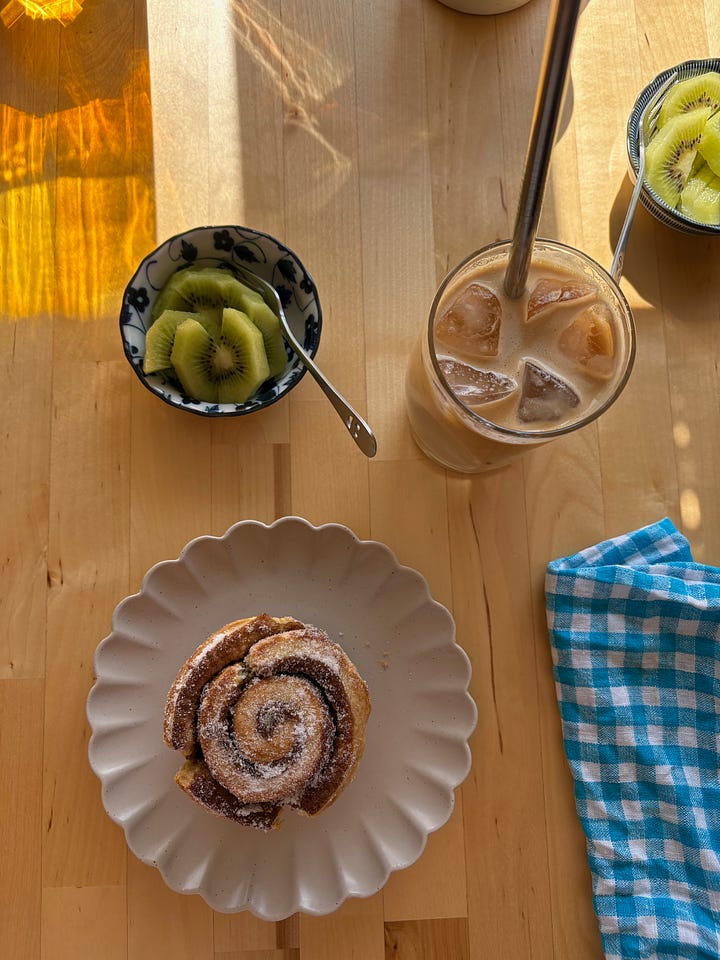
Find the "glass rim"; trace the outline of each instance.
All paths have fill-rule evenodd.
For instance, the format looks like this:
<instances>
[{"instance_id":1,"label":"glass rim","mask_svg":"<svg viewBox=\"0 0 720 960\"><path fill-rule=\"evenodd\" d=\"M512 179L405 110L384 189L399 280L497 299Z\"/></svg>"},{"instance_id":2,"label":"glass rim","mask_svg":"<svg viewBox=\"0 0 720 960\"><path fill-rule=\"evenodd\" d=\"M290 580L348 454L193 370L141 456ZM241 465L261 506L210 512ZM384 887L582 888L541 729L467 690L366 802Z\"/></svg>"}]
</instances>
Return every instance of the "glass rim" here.
<instances>
[{"instance_id":1,"label":"glass rim","mask_svg":"<svg viewBox=\"0 0 720 960\"><path fill-rule=\"evenodd\" d=\"M579 419L555 428L540 430L521 430L500 425L476 412L457 397L451 388L439 365L434 345L433 331L434 321L440 301L449 284L462 269L472 260L497 248L511 246L511 239L496 241L474 251L461 260L445 277L438 288L431 305L428 319L427 336L430 357L434 371L445 393L456 406L473 421L501 435L529 441L555 438L574 431L595 420L613 404L624 388L633 368L636 351L636 331L633 313L619 285L611 276L605 268L590 256L577 248L556 240L536 237L535 243L559 249L580 257L603 277L615 294L626 316L629 339L627 361L623 372L612 391L603 403Z\"/></svg>"}]
</instances>

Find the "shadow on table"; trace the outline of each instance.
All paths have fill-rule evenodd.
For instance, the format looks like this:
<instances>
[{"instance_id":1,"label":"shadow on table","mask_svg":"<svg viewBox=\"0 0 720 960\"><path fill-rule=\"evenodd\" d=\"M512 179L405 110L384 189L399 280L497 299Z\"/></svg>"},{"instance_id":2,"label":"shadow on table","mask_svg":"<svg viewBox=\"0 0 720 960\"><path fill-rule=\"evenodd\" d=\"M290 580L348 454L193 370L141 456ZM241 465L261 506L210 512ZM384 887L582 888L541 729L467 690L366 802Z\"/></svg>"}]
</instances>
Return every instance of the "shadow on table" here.
<instances>
[{"instance_id":1,"label":"shadow on table","mask_svg":"<svg viewBox=\"0 0 720 960\"><path fill-rule=\"evenodd\" d=\"M711 285L717 287L717 259L720 252L720 237L696 236L682 233L657 221L639 202L633 222L624 264L623 277L649 303L660 307L660 295L664 307L684 319L691 319L696 313L698 300L709 292ZM613 204L608 221L609 241L614 251L622 227L633 188L631 178L626 174Z\"/></svg>"}]
</instances>

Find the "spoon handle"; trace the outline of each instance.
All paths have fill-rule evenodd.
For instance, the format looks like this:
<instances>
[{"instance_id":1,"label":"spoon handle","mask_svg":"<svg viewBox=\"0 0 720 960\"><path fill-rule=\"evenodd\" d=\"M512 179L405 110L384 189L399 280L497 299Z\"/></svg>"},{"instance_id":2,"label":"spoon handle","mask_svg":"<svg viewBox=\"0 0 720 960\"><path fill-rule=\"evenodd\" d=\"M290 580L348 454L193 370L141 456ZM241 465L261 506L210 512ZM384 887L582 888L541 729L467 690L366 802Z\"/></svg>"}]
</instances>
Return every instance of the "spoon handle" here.
<instances>
[{"instance_id":1,"label":"spoon handle","mask_svg":"<svg viewBox=\"0 0 720 960\"><path fill-rule=\"evenodd\" d=\"M376 439L370 427L327 379L304 349L294 334L287 321L282 324L283 334L294 351L318 384L340 417L353 440L362 452L369 458L374 457L377 451L377 444Z\"/></svg>"},{"instance_id":2,"label":"spoon handle","mask_svg":"<svg viewBox=\"0 0 720 960\"><path fill-rule=\"evenodd\" d=\"M643 184L644 170L644 144L642 145L636 181L628 207L626 215L616 247L610 272L612 279L619 285L622 274L626 249L632 224Z\"/></svg>"},{"instance_id":3,"label":"spoon handle","mask_svg":"<svg viewBox=\"0 0 720 960\"><path fill-rule=\"evenodd\" d=\"M637 142L638 156L638 165L635 184L615 251L610 271L612 279L619 285L623 269L626 249L635 212L642 189L645 169L645 150L647 139L651 129L655 127L661 102L663 98L677 78L677 72L673 72L658 89L642 111L638 124Z\"/></svg>"},{"instance_id":4,"label":"spoon handle","mask_svg":"<svg viewBox=\"0 0 720 960\"><path fill-rule=\"evenodd\" d=\"M374 457L377 451L377 442L371 428L326 378L306 351L294 333L286 316L278 293L274 286L245 267L237 263L233 265L237 274L254 290L259 293L278 318L284 338L292 348L302 363L311 374L342 420L348 432L361 451L369 458Z\"/></svg>"}]
</instances>

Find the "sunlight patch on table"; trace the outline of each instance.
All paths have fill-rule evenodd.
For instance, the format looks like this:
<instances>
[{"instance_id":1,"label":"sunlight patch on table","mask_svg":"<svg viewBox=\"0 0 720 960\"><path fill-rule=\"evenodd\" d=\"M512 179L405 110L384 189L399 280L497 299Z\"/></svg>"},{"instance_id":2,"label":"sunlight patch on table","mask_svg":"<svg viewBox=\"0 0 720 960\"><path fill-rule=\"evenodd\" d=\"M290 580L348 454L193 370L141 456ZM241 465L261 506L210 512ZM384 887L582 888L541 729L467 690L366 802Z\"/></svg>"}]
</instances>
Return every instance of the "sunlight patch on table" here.
<instances>
[{"instance_id":1,"label":"sunlight patch on table","mask_svg":"<svg viewBox=\"0 0 720 960\"><path fill-rule=\"evenodd\" d=\"M689 427L687 423L683 421L677 421L673 426L673 437L675 444L679 449L683 450L687 449L691 441L691 436Z\"/></svg>"},{"instance_id":2,"label":"sunlight patch on table","mask_svg":"<svg viewBox=\"0 0 720 960\"><path fill-rule=\"evenodd\" d=\"M684 489L680 495L680 509L682 524L685 529L692 530L699 530L701 523L701 511L699 498L695 490L689 489Z\"/></svg>"},{"instance_id":3,"label":"sunlight patch on table","mask_svg":"<svg viewBox=\"0 0 720 960\"><path fill-rule=\"evenodd\" d=\"M74 20L82 10L84 0L11 0L0 9L0 18L6 27L11 28L21 17L26 16L34 20L56 20L66 26Z\"/></svg>"},{"instance_id":4,"label":"sunlight patch on table","mask_svg":"<svg viewBox=\"0 0 720 960\"><path fill-rule=\"evenodd\" d=\"M245 0L232 0L235 37L238 43L262 70L281 96L285 105L286 121L297 126L314 138L327 154L327 163L317 170L318 182L323 182L327 191L328 184L325 178L331 174L340 184L347 178L351 165L351 159L335 146L322 131L323 112L338 107L333 94L347 81L347 70L343 72L325 51L291 29L260 3L250 3Z\"/></svg>"},{"instance_id":5,"label":"sunlight patch on table","mask_svg":"<svg viewBox=\"0 0 720 960\"><path fill-rule=\"evenodd\" d=\"M0 236L5 238L0 255L0 317L31 317L52 313L85 320L116 308L119 298L140 257L154 246L154 195L152 179L153 162L148 63L145 54L132 71L119 99L98 99L50 114L36 115L0 103Z\"/></svg>"}]
</instances>

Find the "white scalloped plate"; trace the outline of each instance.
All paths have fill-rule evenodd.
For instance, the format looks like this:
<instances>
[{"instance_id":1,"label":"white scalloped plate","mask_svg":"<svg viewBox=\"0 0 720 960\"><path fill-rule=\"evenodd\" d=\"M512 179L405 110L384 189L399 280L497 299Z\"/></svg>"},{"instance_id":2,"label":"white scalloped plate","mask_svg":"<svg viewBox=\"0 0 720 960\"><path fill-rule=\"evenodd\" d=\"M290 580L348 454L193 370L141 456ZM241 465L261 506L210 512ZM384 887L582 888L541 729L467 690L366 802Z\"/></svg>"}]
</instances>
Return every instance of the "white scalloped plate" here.
<instances>
[{"instance_id":1,"label":"white scalloped plate","mask_svg":"<svg viewBox=\"0 0 720 960\"><path fill-rule=\"evenodd\" d=\"M466 778L471 762L468 740L478 716L468 690L471 664L455 640L454 622L447 609L433 600L421 574L400 564L384 544L358 540L350 530L334 523L316 527L297 517L287 517L269 526L253 521L237 523L222 537L201 537L189 543L177 560L159 563L147 573L140 592L123 600L114 612L111 634L99 644L95 657L96 682L88 697L87 712L92 732L89 748L90 765L102 783L102 799L108 815L124 829L129 847L139 859L158 868L168 886L181 893L199 893L213 909L227 913L248 909L263 919L280 920L298 911L319 915L334 911L348 896L368 896L381 889L391 872L408 866L420 857L429 834L447 822L454 805L454 789ZM293 616L322 628L342 645L368 684L372 700L365 752L354 780L332 807L312 819L285 810L280 828L266 834L211 815L191 801L172 781L182 759L161 740L166 694L181 664L209 634L229 621L263 612Z\"/></svg>"}]
</instances>

